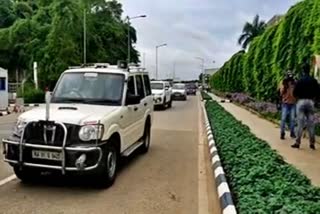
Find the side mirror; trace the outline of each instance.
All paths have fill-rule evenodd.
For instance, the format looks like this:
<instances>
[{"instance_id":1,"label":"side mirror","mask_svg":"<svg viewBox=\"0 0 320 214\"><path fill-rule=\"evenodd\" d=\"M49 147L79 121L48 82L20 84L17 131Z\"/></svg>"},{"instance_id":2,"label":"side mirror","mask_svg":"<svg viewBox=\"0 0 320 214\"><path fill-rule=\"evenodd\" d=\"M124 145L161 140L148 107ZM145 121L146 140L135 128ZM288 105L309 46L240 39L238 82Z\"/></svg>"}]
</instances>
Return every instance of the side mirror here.
<instances>
[{"instance_id":1,"label":"side mirror","mask_svg":"<svg viewBox=\"0 0 320 214\"><path fill-rule=\"evenodd\" d=\"M140 103L140 96L137 95L127 94L126 101L126 105L136 105Z\"/></svg>"}]
</instances>

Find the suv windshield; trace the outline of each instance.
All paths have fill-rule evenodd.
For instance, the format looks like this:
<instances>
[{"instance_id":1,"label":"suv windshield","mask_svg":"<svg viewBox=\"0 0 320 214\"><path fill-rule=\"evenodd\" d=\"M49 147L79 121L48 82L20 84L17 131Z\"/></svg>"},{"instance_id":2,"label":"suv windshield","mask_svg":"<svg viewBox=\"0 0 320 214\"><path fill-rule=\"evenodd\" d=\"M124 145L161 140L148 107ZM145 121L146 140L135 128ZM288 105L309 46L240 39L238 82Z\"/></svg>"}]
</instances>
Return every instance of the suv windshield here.
<instances>
[{"instance_id":1,"label":"suv windshield","mask_svg":"<svg viewBox=\"0 0 320 214\"><path fill-rule=\"evenodd\" d=\"M183 84L174 84L173 87L173 89L185 89L185 85Z\"/></svg>"},{"instance_id":2,"label":"suv windshield","mask_svg":"<svg viewBox=\"0 0 320 214\"><path fill-rule=\"evenodd\" d=\"M188 84L187 87L189 89L196 89L196 85L194 84Z\"/></svg>"},{"instance_id":3,"label":"suv windshield","mask_svg":"<svg viewBox=\"0 0 320 214\"><path fill-rule=\"evenodd\" d=\"M164 84L162 83L151 83L151 88L153 89L160 90L158 89L163 89L164 88Z\"/></svg>"},{"instance_id":4,"label":"suv windshield","mask_svg":"<svg viewBox=\"0 0 320 214\"><path fill-rule=\"evenodd\" d=\"M54 103L61 103L76 102L90 104L102 104L119 105L121 104L124 81L125 76L121 74L101 73L97 73L91 72L85 73L68 73L64 74L58 84L54 93L53 92L52 101Z\"/></svg>"}]
</instances>

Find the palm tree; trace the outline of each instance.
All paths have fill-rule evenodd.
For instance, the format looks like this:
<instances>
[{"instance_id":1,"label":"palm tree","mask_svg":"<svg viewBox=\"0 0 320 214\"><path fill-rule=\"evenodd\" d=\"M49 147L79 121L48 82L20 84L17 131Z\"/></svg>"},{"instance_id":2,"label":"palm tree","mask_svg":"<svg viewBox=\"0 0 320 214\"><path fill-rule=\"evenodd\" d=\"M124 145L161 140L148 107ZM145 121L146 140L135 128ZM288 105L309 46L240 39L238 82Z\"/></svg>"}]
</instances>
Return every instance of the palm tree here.
<instances>
[{"instance_id":1,"label":"palm tree","mask_svg":"<svg viewBox=\"0 0 320 214\"><path fill-rule=\"evenodd\" d=\"M262 34L264 31L266 27L266 23L264 21L260 21L259 16L260 15L256 15L252 23L246 22L246 24L244 26L241 36L240 36L238 41L239 45L242 45L242 49L246 49L250 43L251 42L252 42L254 38Z\"/></svg>"}]
</instances>

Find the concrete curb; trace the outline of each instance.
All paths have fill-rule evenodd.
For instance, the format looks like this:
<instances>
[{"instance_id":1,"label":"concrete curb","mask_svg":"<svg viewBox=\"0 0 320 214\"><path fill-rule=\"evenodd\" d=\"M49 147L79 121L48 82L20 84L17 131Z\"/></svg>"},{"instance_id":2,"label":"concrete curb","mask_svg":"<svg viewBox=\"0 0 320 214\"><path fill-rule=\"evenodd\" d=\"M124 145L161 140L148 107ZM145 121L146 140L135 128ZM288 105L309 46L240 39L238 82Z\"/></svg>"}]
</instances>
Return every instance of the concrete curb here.
<instances>
[{"instance_id":1,"label":"concrete curb","mask_svg":"<svg viewBox=\"0 0 320 214\"><path fill-rule=\"evenodd\" d=\"M224 214L237 214L236 208L234 204L230 190L223 168L222 164L219 157L218 151L216 147L212 131L211 124L210 124L204 104L206 104L204 100L202 107L204 113L205 123L205 127L207 134L208 143L209 147L212 166L213 175L214 175L216 182L216 186L218 194L220 201L222 212Z\"/></svg>"},{"instance_id":2,"label":"concrete curb","mask_svg":"<svg viewBox=\"0 0 320 214\"><path fill-rule=\"evenodd\" d=\"M11 114L17 113L21 113L26 111L27 110L23 108L28 107L26 108L31 107L38 107L42 104L25 104L21 106L14 104L10 104L7 109L6 111L0 111L0 116L5 116Z\"/></svg>"},{"instance_id":3,"label":"concrete curb","mask_svg":"<svg viewBox=\"0 0 320 214\"><path fill-rule=\"evenodd\" d=\"M23 107L38 107L41 105L39 104L24 104ZM11 107L15 107L17 105L13 104L8 105Z\"/></svg>"},{"instance_id":4,"label":"concrete curb","mask_svg":"<svg viewBox=\"0 0 320 214\"><path fill-rule=\"evenodd\" d=\"M224 99L220 100L221 103L232 103L232 100Z\"/></svg>"},{"instance_id":5,"label":"concrete curb","mask_svg":"<svg viewBox=\"0 0 320 214\"><path fill-rule=\"evenodd\" d=\"M7 111L1 111L0 114L0 116L5 116L11 113Z\"/></svg>"}]
</instances>

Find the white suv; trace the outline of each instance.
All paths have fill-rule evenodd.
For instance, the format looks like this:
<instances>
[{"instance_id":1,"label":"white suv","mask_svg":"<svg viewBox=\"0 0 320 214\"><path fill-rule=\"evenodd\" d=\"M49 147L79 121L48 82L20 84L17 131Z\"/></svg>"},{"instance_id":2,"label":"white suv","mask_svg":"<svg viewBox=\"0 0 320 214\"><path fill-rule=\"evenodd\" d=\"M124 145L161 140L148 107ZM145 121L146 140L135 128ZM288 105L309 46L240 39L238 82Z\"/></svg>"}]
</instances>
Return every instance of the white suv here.
<instances>
[{"instance_id":1,"label":"white suv","mask_svg":"<svg viewBox=\"0 0 320 214\"><path fill-rule=\"evenodd\" d=\"M173 84L173 86L172 95L173 99L178 99L187 100L187 94L186 85L182 83L177 83Z\"/></svg>"},{"instance_id":2,"label":"white suv","mask_svg":"<svg viewBox=\"0 0 320 214\"><path fill-rule=\"evenodd\" d=\"M14 169L16 175L23 181L28 181L40 176L41 172L56 172L64 174L85 174L94 175L94 182L106 187L112 185L116 177L118 164L120 157L129 155L138 148L144 153L148 151L150 143L150 133L153 115L153 100L148 73L137 67L128 68L119 66L98 65L69 69L62 74L53 93L47 93L47 101L46 106L41 106L20 115L11 137L3 140L5 159Z\"/></svg>"},{"instance_id":3,"label":"white suv","mask_svg":"<svg viewBox=\"0 0 320 214\"><path fill-rule=\"evenodd\" d=\"M159 106L159 105L164 109L165 109L167 105L170 109L172 106L172 89L170 86L169 82L163 81L152 81L151 84L152 93L154 98L154 104L155 106Z\"/></svg>"}]
</instances>

